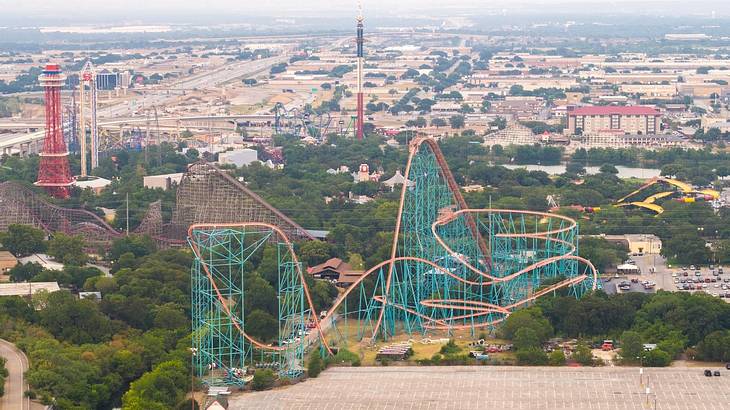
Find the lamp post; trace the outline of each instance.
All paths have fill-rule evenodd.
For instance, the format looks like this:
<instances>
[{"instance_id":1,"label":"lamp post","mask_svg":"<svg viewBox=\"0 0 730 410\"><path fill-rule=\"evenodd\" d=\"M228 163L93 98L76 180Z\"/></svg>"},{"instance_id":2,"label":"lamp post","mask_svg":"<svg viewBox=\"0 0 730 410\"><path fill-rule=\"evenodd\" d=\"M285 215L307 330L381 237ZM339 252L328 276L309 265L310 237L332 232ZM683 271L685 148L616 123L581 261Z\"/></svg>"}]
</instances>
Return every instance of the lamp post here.
<instances>
[{"instance_id":1,"label":"lamp post","mask_svg":"<svg viewBox=\"0 0 730 410\"><path fill-rule=\"evenodd\" d=\"M643 366L643 354L639 356L636 358L640 360L640 367L639 371L640 379L640 385L643 386L643 375L644 371Z\"/></svg>"}]
</instances>

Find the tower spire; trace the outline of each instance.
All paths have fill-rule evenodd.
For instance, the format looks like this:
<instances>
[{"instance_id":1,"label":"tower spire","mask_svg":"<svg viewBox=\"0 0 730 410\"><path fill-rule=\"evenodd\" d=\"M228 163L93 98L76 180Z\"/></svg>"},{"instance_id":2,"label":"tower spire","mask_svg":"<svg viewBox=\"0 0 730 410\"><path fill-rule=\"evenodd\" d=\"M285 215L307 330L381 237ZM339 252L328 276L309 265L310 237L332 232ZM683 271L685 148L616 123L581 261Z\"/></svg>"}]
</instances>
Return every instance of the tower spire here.
<instances>
[{"instance_id":1,"label":"tower spire","mask_svg":"<svg viewBox=\"0 0 730 410\"><path fill-rule=\"evenodd\" d=\"M364 136L363 126L364 124L364 97L363 93L364 65L364 28L363 24L364 18L362 12L362 1L358 0L357 33L356 41L357 51L357 106L356 129L357 139L362 140Z\"/></svg>"}]
</instances>

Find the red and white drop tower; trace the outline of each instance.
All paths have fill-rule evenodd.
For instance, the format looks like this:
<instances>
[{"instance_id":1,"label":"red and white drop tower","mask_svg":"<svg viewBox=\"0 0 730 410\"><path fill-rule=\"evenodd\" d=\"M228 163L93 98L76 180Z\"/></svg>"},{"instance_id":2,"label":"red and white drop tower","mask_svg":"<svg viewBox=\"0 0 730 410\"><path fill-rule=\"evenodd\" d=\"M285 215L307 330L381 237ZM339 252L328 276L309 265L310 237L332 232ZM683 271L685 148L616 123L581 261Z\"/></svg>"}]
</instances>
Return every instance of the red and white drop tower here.
<instances>
[{"instance_id":1,"label":"red and white drop tower","mask_svg":"<svg viewBox=\"0 0 730 410\"><path fill-rule=\"evenodd\" d=\"M362 14L362 3L358 1L357 33L356 43L357 47L357 105L356 128L356 135L358 140L362 140L364 135L363 129L364 121L364 101L363 90L364 68L364 29L363 24L364 18Z\"/></svg>"},{"instance_id":2,"label":"red and white drop tower","mask_svg":"<svg viewBox=\"0 0 730 410\"><path fill-rule=\"evenodd\" d=\"M45 90L45 137L40 159L38 178L35 185L44 187L50 195L59 198L67 198L71 195L69 188L73 181L69 167L68 152L63 136L63 130L61 122L61 117L63 108L61 104L61 89L65 83L66 78L61 71L60 66L56 64L47 64L40 77L40 82Z\"/></svg>"}]
</instances>

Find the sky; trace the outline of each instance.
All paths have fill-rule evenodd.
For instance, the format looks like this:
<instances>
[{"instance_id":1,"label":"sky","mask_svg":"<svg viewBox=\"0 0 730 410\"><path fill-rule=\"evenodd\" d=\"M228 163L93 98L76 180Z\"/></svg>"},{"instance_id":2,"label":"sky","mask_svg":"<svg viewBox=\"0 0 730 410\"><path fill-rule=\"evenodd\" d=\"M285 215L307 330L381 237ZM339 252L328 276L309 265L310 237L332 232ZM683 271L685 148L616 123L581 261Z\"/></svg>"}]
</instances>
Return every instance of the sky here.
<instances>
[{"instance_id":1,"label":"sky","mask_svg":"<svg viewBox=\"0 0 730 410\"><path fill-rule=\"evenodd\" d=\"M11 16L27 21L36 17L64 22L78 18L88 21L95 17L106 20L110 18L155 20L162 23L167 16L174 17L187 16L193 19L197 16L239 16L252 15L284 17L310 16L329 17L352 15L356 9L358 0L159 0L0 0L0 5L6 17ZM365 15L385 16L394 14L420 16L438 16L443 13L488 12L498 11L511 14L538 13L548 10L554 13L559 12L595 13L601 10L617 13L656 13L664 15L699 14L708 14L715 10L717 16L730 16L730 0L704 0L698 1L676 0L364 0Z\"/></svg>"}]
</instances>

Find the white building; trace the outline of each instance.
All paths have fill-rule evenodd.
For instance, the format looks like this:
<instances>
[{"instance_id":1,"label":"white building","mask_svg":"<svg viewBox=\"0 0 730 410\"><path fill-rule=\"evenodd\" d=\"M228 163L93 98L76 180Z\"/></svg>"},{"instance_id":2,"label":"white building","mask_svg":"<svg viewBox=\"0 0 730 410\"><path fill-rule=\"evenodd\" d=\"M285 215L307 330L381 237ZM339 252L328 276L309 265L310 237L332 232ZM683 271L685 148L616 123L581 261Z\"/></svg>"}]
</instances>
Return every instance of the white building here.
<instances>
[{"instance_id":1,"label":"white building","mask_svg":"<svg viewBox=\"0 0 730 410\"><path fill-rule=\"evenodd\" d=\"M20 296L31 295L41 291L53 292L61 290L57 282L28 282L26 283L6 283L0 284L0 296Z\"/></svg>"},{"instance_id":2,"label":"white building","mask_svg":"<svg viewBox=\"0 0 730 410\"><path fill-rule=\"evenodd\" d=\"M50 256L45 254L34 254L29 256L17 259L20 264L37 263L41 265L44 269L51 270L64 270L64 264L57 262L52 260Z\"/></svg>"},{"instance_id":3,"label":"white building","mask_svg":"<svg viewBox=\"0 0 730 410\"><path fill-rule=\"evenodd\" d=\"M383 180L383 184L388 187L392 190L394 190L396 185L402 185L405 183L407 183L409 187L415 185L415 182L406 179L402 174L400 170L397 170L395 174L390 178L384 181Z\"/></svg>"},{"instance_id":4,"label":"white building","mask_svg":"<svg viewBox=\"0 0 730 410\"><path fill-rule=\"evenodd\" d=\"M252 149L242 149L238 150L228 151L219 154L218 162L221 164L232 164L238 167L247 166L256 161L258 162L257 151Z\"/></svg>"},{"instance_id":5,"label":"white building","mask_svg":"<svg viewBox=\"0 0 730 410\"><path fill-rule=\"evenodd\" d=\"M99 177L91 177L85 180L75 180L73 183L74 186L78 187L82 190L88 188L92 190L96 195L100 194L103 189L111 184L111 181L107 179Z\"/></svg>"}]
</instances>

